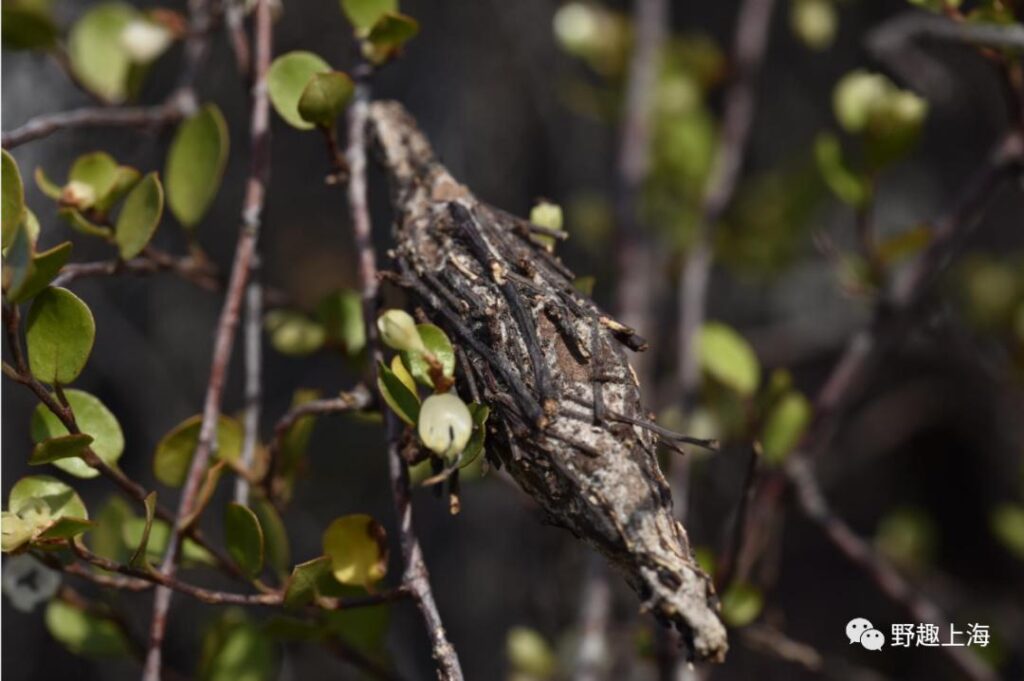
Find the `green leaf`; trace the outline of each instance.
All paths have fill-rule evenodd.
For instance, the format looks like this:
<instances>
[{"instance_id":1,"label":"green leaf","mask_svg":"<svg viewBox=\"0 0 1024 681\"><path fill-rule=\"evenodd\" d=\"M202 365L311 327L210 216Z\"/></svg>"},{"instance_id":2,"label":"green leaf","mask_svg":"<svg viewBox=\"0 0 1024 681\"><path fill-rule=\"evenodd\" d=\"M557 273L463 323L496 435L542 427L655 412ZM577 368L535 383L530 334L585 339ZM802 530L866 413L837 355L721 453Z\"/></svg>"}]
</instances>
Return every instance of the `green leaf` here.
<instances>
[{"instance_id":1,"label":"green leaf","mask_svg":"<svg viewBox=\"0 0 1024 681\"><path fill-rule=\"evenodd\" d=\"M69 173L68 183L77 182L87 186L92 190L91 200L75 206L82 209L86 209L91 207L107 197L115 188L119 179L119 165L107 152L93 152L79 157L75 161Z\"/></svg>"},{"instance_id":2,"label":"green leaf","mask_svg":"<svg viewBox=\"0 0 1024 681\"><path fill-rule=\"evenodd\" d=\"M366 345L365 326L362 311L362 302L359 293L349 289L343 289L327 295L318 304L316 310L316 318L325 329L328 342L339 345L347 355L354 356L360 353Z\"/></svg>"},{"instance_id":3,"label":"green leaf","mask_svg":"<svg viewBox=\"0 0 1024 681\"><path fill-rule=\"evenodd\" d=\"M94 438L83 433L55 437L38 443L34 448L29 460L29 465L40 465L54 462L64 459L81 456L92 442Z\"/></svg>"},{"instance_id":4,"label":"green leaf","mask_svg":"<svg viewBox=\"0 0 1024 681\"><path fill-rule=\"evenodd\" d=\"M180 423L163 437L157 445L153 462L155 477L164 484L173 487L180 487L184 482L197 446L202 420L202 415L196 415ZM219 459L231 462L240 459L243 437L243 429L237 420L221 415L218 422L216 455Z\"/></svg>"},{"instance_id":5,"label":"green leaf","mask_svg":"<svg viewBox=\"0 0 1024 681\"><path fill-rule=\"evenodd\" d=\"M7 248L14 240L15 233L24 218L26 210L24 198L24 188L22 179L16 162L7 150L3 150L0 171L2 175L2 201L0 201L0 240L3 248Z\"/></svg>"},{"instance_id":6,"label":"green leaf","mask_svg":"<svg viewBox=\"0 0 1024 681\"><path fill-rule=\"evenodd\" d=\"M506 654L510 667L528 678L545 679L553 677L557 669L558 660L553 650L540 633L528 627L517 626L510 629L506 637Z\"/></svg>"},{"instance_id":7,"label":"green leaf","mask_svg":"<svg viewBox=\"0 0 1024 681\"><path fill-rule=\"evenodd\" d=\"M718 322L706 322L700 331L698 338L698 359L703 370L717 381L744 397L750 397L756 390L760 381L760 366L755 353L745 339L729 326Z\"/></svg>"},{"instance_id":8,"label":"green leaf","mask_svg":"<svg viewBox=\"0 0 1024 681\"><path fill-rule=\"evenodd\" d=\"M297 104L298 115L305 121L324 128L332 127L335 120L342 112L354 93L354 84L347 74L339 71L333 71L325 73L314 73L302 92Z\"/></svg>"},{"instance_id":9,"label":"green leaf","mask_svg":"<svg viewBox=\"0 0 1024 681\"><path fill-rule=\"evenodd\" d=\"M80 430L92 438L92 449L99 458L112 467L122 456L125 444L123 433L117 419L100 400L90 394L80 390L70 389L64 392L74 414L76 422ZM32 440L37 443L42 443L50 439L68 435L68 431L59 418L55 415L43 404L38 404L32 415L30 429ZM98 476L100 472L78 459L54 462L57 467L72 475L81 478L92 478Z\"/></svg>"},{"instance_id":10,"label":"green leaf","mask_svg":"<svg viewBox=\"0 0 1024 681\"><path fill-rule=\"evenodd\" d=\"M215 491L227 463L226 461L221 460L208 468L198 492L191 512L183 518L182 523L185 527L192 525L205 510Z\"/></svg>"},{"instance_id":11,"label":"green leaf","mask_svg":"<svg viewBox=\"0 0 1024 681\"><path fill-rule=\"evenodd\" d=\"M102 618L87 612L58 598L50 601L45 614L46 626L51 635L71 652L77 655L98 658L124 657L129 655L131 648L122 631L111 619Z\"/></svg>"},{"instance_id":12,"label":"green leaf","mask_svg":"<svg viewBox=\"0 0 1024 681\"><path fill-rule=\"evenodd\" d=\"M159 562L165 554L171 532L169 524L157 518L150 524L150 528L146 551L146 560L150 562ZM193 565L215 566L216 562L215 558L204 548L190 539L186 538L183 544L182 553L183 564L187 566ZM132 516L127 519L120 529L123 542L127 547L136 547L140 545L147 526L145 518Z\"/></svg>"},{"instance_id":13,"label":"green leaf","mask_svg":"<svg viewBox=\"0 0 1024 681\"><path fill-rule=\"evenodd\" d=\"M456 362L454 348L444 331L432 324L418 324L417 329L424 344L428 351L432 353L443 369L443 376L453 378ZM420 352L401 351L401 355L404 363L413 377L425 386L433 388L434 384L430 374L430 365Z\"/></svg>"},{"instance_id":14,"label":"green leaf","mask_svg":"<svg viewBox=\"0 0 1024 681\"><path fill-rule=\"evenodd\" d=\"M278 352L290 356L308 356L321 348L326 340L327 334L323 326L311 319L303 313L292 310L276 309L265 313L264 324L273 346Z\"/></svg>"},{"instance_id":15,"label":"green leaf","mask_svg":"<svg viewBox=\"0 0 1024 681\"><path fill-rule=\"evenodd\" d=\"M228 552L250 578L256 577L262 569L264 558L264 535L257 516L251 509L244 505L232 502L225 508L224 525L225 538Z\"/></svg>"},{"instance_id":16,"label":"green leaf","mask_svg":"<svg viewBox=\"0 0 1024 681\"><path fill-rule=\"evenodd\" d=\"M105 100L114 103L122 102L128 94L128 79L131 63L121 44L121 34L130 21L138 15L138 11L128 5L120 3L103 3L93 7L71 27L68 37L68 55L73 72L85 87Z\"/></svg>"},{"instance_id":17,"label":"green leaf","mask_svg":"<svg viewBox=\"0 0 1024 681\"><path fill-rule=\"evenodd\" d=\"M471 465L484 451L484 446L486 434L486 422L490 412L489 406L474 402L467 405L472 416L474 427L472 434L468 443L462 454L463 462L459 468L465 468Z\"/></svg>"},{"instance_id":18,"label":"green leaf","mask_svg":"<svg viewBox=\"0 0 1024 681\"><path fill-rule=\"evenodd\" d=\"M59 273L70 257L72 250L72 242L64 242L44 252L32 254L31 259L27 266L23 266L23 261L13 264L8 260L8 267L12 267L12 279L7 295L8 302L19 303L29 300L47 287ZM27 236L31 229L26 226L23 230ZM16 246L21 239L21 234L15 241Z\"/></svg>"},{"instance_id":19,"label":"green leaf","mask_svg":"<svg viewBox=\"0 0 1024 681\"><path fill-rule=\"evenodd\" d=\"M419 398L414 389L410 388L394 371L381 362L378 366L378 388L382 397L390 408L405 422L409 425L415 425L419 414Z\"/></svg>"},{"instance_id":20,"label":"green leaf","mask_svg":"<svg viewBox=\"0 0 1024 681\"><path fill-rule=\"evenodd\" d=\"M130 555L130 549L126 544L123 537L123 528L128 521L134 518L132 507L125 499L117 495L112 495L96 515L97 526L91 533L89 539L89 546L94 553L110 560L121 563L126 562Z\"/></svg>"},{"instance_id":21,"label":"green leaf","mask_svg":"<svg viewBox=\"0 0 1024 681\"><path fill-rule=\"evenodd\" d=\"M1004 503L993 510L990 516L990 525L993 533L1004 547L1018 558L1024 561L1024 505L1009 503Z\"/></svg>"},{"instance_id":22,"label":"green leaf","mask_svg":"<svg viewBox=\"0 0 1024 681\"><path fill-rule=\"evenodd\" d=\"M65 516L87 520L88 513L81 499L73 489L61 481L50 476L38 475L21 478L12 488L8 498L8 511L21 515L27 511L44 516L46 520L53 521Z\"/></svg>"},{"instance_id":23,"label":"green leaf","mask_svg":"<svg viewBox=\"0 0 1024 681\"><path fill-rule=\"evenodd\" d=\"M262 499L255 499L251 506L257 517L264 536L265 560L267 564L281 579L288 575L291 562L291 556L290 545L287 530L279 514L272 504Z\"/></svg>"},{"instance_id":24,"label":"green leaf","mask_svg":"<svg viewBox=\"0 0 1024 681\"><path fill-rule=\"evenodd\" d=\"M148 546L157 507L157 493L153 490L144 498L145 518L144 525L139 542L128 563L134 567L141 567L145 565Z\"/></svg>"},{"instance_id":25,"label":"green leaf","mask_svg":"<svg viewBox=\"0 0 1024 681\"><path fill-rule=\"evenodd\" d=\"M377 64L383 63L396 54L405 44L419 33L419 23L411 17L397 12L388 12L379 18L370 31L364 44L363 54L371 61Z\"/></svg>"},{"instance_id":26,"label":"green leaf","mask_svg":"<svg viewBox=\"0 0 1024 681\"><path fill-rule=\"evenodd\" d=\"M98 225L85 218L78 210L70 208L65 208L58 211L58 215L67 221L70 226L76 231L85 235L102 239L109 240L113 235L113 230L104 225Z\"/></svg>"},{"instance_id":27,"label":"green leaf","mask_svg":"<svg viewBox=\"0 0 1024 681\"><path fill-rule=\"evenodd\" d=\"M139 171L129 166L118 166L116 170L113 183L105 194L98 197L94 205L95 210L105 215L139 182L141 175Z\"/></svg>"},{"instance_id":28,"label":"green leaf","mask_svg":"<svg viewBox=\"0 0 1024 681\"><path fill-rule=\"evenodd\" d=\"M390 608L385 604L371 607L352 608L331 611L324 613L324 620L329 631L357 650L385 666L390 667L390 657L386 650L386 638L390 623Z\"/></svg>"},{"instance_id":29,"label":"green leaf","mask_svg":"<svg viewBox=\"0 0 1024 681\"><path fill-rule=\"evenodd\" d=\"M25 333L31 371L37 379L50 384L69 384L80 374L90 356L95 337L95 324L91 311L77 296L64 288L48 288L36 296L27 317Z\"/></svg>"},{"instance_id":30,"label":"green leaf","mask_svg":"<svg viewBox=\"0 0 1024 681\"><path fill-rule=\"evenodd\" d=\"M284 605L288 608L298 608L310 604L320 595L319 586L326 577L332 578L331 559L325 555L297 565L293 569L285 586Z\"/></svg>"},{"instance_id":31,"label":"green leaf","mask_svg":"<svg viewBox=\"0 0 1024 681\"><path fill-rule=\"evenodd\" d=\"M297 419L284 435L279 456L279 465L277 469L278 482L281 486L280 490L285 500L290 499L295 479L301 467L301 463L306 452L316 421L315 415L308 414ZM299 389L293 395L291 406L293 408L318 398L320 394L317 390Z\"/></svg>"},{"instance_id":32,"label":"green leaf","mask_svg":"<svg viewBox=\"0 0 1024 681\"><path fill-rule=\"evenodd\" d=\"M2 18L0 22L2 29L2 44L4 49L19 50L48 49L55 46L59 35L58 29L48 11L48 6L31 3L20 4L4 3L2 10Z\"/></svg>"},{"instance_id":33,"label":"green leaf","mask_svg":"<svg viewBox=\"0 0 1024 681\"><path fill-rule=\"evenodd\" d=\"M812 408L807 399L798 391L789 391L780 397L772 406L765 420L761 435L761 441L765 459L771 464L779 464L795 449L811 420Z\"/></svg>"},{"instance_id":34,"label":"green leaf","mask_svg":"<svg viewBox=\"0 0 1024 681\"><path fill-rule=\"evenodd\" d=\"M335 519L327 528L323 536L323 553L331 559L331 571L339 583L369 588L386 575L388 551L386 533L383 527L367 514L352 514Z\"/></svg>"},{"instance_id":35,"label":"green leaf","mask_svg":"<svg viewBox=\"0 0 1024 681\"><path fill-rule=\"evenodd\" d=\"M816 138L814 151L818 168L825 182L833 193L841 200L851 206L860 206L864 204L868 194L868 188L865 182L845 166L839 140L834 135L823 133Z\"/></svg>"},{"instance_id":36,"label":"green leaf","mask_svg":"<svg viewBox=\"0 0 1024 681\"><path fill-rule=\"evenodd\" d=\"M759 589L749 584L741 583L733 585L726 590L722 597L722 618L731 627L743 627L753 622L760 614L763 608L763 597Z\"/></svg>"},{"instance_id":37,"label":"green leaf","mask_svg":"<svg viewBox=\"0 0 1024 681\"><path fill-rule=\"evenodd\" d=\"M315 74L332 72L331 67L318 55L305 51L293 51L280 56L273 61L267 76L269 96L276 111L288 123L297 129L312 129L313 124L303 119L298 109L299 102L307 86Z\"/></svg>"},{"instance_id":38,"label":"green leaf","mask_svg":"<svg viewBox=\"0 0 1024 681\"><path fill-rule=\"evenodd\" d=\"M920 508L907 507L894 510L886 514L879 523L874 542L880 552L902 568L912 571L920 570L928 565L934 553L937 533L934 523L927 513Z\"/></svg>"},{"instance_id":39,"label":"green leaf","mask_svg":"<svg viewBox=\"0 0 1024 681\"><path fill-rule=\"evenodd\" d=\"M398 0L341 0L341 8L348 19L356 29L365 32L372 28L383 15L388 12L394 12L398 10Z\"/></svg>"},{"instance_id":40,"label":"green leaf","mask_svg":"<svg viewBox=\"0 0 1024 681\"><path fill-rule=\"evenodd\" d=\"M48 177L43 168L39 165L34 172L34 178L37 186L44 195L54 200L59 201L62 196L62 187L54 182Z\"/></svg>"},{"instance_id":41,"label":"green leaf","mask_svg":"<svg viewBox=\"0 0 1024 681\"><path fill-rule=\"evenodd\" d=\"M168 207L185 229L192 229L198 224L210 206L219 189L229 153L229 136L226 122L219 108L214 104L208 104L180 125L171 144L164 172Z\"/></svg>"},{"instance_id":42,"label":"green leaf","mask_svg":"<svg viewBox=\"0 0 1024 681\"><path fill-rule=\"evenodd\" d=\"M95 526L95 523L88 520L68 516L64 516L55 521L38 535L38 539L42 540L65 539L71 538L87 531Z\"/></svg>"},{"instance_id":43,"label":"green leaf","mask_svg":"<svg viewBox=\"0 0 1024 681\"><path fill-rule=\"evenodd\" d=\"M117 219L115 229L115 238L122 259L127 260L137 256L149 242L158 227L162 213L164 199L163 190L156 173L150 173L135 186L128 195Z\"/></svg>"},{"instance_id":44,"label":"green leaf","mask_svg":"<svg viewBox=\"0 0 1024 681\"><path fill-rule=\"evenodd\" d=\"M244 612L236 608L225 612L217 623L207 632L203 642L203 652L198 675L199 681L269 681L276 677L275 646L261 627L249 621Z\"/></svg>"}]
</instances>

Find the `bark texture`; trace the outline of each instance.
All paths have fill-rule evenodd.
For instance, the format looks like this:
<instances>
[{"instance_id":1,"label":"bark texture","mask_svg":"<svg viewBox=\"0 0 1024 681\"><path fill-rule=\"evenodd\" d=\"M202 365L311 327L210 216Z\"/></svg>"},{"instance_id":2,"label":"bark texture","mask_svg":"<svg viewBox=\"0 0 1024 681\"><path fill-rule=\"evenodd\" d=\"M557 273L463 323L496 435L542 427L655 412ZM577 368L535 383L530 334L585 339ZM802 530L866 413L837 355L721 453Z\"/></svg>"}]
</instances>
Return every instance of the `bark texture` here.
<instances>
[{"instance_id":1,"label":"bark texture","mask_svg":"<svg viewBox=\"0 0 1024 681\"><path fill-rule=\"evenodd\" d=\"M492 409L487 436L489 458L506 467L521 487L537 501L552 521L598 549L621 571L643 601L643 608L681 631L695 660L722 661L728 648L726 632L717 615L718 603L711 581L695 562L684 527L673 518L671 494L656 460L655 428L642 407L639 387L624 350L642 350L645 344L632 330L614 321L572 286L573 274L538 241L541 229L478 200L441 165L411 116L396 102L376 102L370 109L370 130L390 179L395 216L394 281L410 292L431 319L463 350L459 367L460 394L474 393Z\"/></svg>"}]
</instances>

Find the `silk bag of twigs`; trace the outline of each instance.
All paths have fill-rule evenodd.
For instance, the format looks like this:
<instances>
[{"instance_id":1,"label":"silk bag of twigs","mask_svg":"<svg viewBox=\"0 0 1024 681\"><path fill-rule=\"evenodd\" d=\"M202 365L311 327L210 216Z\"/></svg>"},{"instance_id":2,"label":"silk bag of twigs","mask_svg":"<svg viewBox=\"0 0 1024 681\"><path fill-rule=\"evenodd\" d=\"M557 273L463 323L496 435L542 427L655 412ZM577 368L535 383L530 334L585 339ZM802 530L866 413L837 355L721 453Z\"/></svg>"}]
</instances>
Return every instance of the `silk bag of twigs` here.
<instances>
[{"instance_id":1,"label":"silk bag of twigs","mask_svg":"<svg viewBox=\"0 0 1024 681\"><path fill-rule=\"evenodd\" d=\"M390 177L395 217L392 279L409 292L433 323L441 327L463 351L458 380L472 385L491 410L487 433L488 455L502 465L553 521L598 549L615 565L642 599L642 607L680 630L694 660L722 661L727 649L726 632L717 615L717 600L711 582L695 561L683 526L673 517L671 496L656 459L657 429L643 410L636 377L627 361L626 350L642 350L643 340L612 319L572 286L573 274L536 239L537 227L479 201L436 160L430 145L409 114L395 102L377 102L370 107L370 130L379 156Z\"/></svg>"}]
</instances>

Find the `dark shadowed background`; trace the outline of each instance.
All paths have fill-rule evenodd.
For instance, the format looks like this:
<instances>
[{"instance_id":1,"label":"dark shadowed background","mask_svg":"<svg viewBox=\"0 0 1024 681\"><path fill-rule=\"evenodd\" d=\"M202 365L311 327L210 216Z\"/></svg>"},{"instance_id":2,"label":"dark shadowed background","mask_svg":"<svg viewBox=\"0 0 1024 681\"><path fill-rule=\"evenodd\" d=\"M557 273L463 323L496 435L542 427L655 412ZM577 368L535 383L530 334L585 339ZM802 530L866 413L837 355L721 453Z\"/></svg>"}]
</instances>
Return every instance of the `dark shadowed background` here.
<instances>
[{"instance_id":1,"label":"dark shadowed background","mask_svg":"<svg viewBox=\"0 0 1024 681\"><path fill-rule=\"evenodd\" d=\"M1024 495L1022 382L1024 199L1019 182L999 190L960 259L939 284L942 297L916 331L890 353L850 411L818 471L837 513L869 541L899 509L916 508L931 529L910 579L943 606L953 623L988 622L997 641L985 652L1007 678L1024 678L1024 554L992 531L991 516L1000 504L1020 504ZM565 205L570 240L558 251L577 274L596 276L595 298L610 308L616 263L614 242L606 228L616 181L616 90L559 47L551 25L558 3L548 0L439 2L403 0L401 9L421 21L422 33L375 79L374 96L398 99L415 115L451 172L487 202L524 216L539 196ZM727 219L710 288L709 317L729 322L751 342L765 370L788 367L798 388L813 396L851 335L870 319L870 301L844 291L833 263L816 249L811 236L824 232L843 250L854 249L853 211L832 197L814 170L812 146L818 132L837 129L831 106L832 85L846 72L861 67L884 70L863 47L868 30L909 7L904 1L838 3L838 34L829 50L813 52L795 38L787 22L789 3L779 2L758 90L758 105L744 177L754 181L772 170L797 168L756 196L739 191L745 206ZM588 552L564 531L544 525L534 505L507 481L494 476L464 484L461 514L455 517L425 489L416 491L415 517L441 613L469 680L509 678L506 635L514 625L535 629L556 649L571 650ZM119 418L128 444L120 465L134 478L159 489L150 472L153 447L171 427L201 410L219 298L168 275L80 280L73 287L95 313L98 332L93 357L76 386L97 395ZM775 542L751 578L765 594L761 622L815 648L828 663L817 673L752 648L737 631L728 662L710 674L715 679L875 678L958 678L937 649L869 651L849 646L842 629L854 615L884 623L913 621L804 519L787 496ZM884 236L941 214L1009 124L997 71L969 47L936 45L927 52L946 69L947 98L932 103L918 148L879 177L875 221ZM271 180L263 224L264 280L307 308L335 288L357 286L350 225L343 192L322 182L328 162L319 136L291 129L274 115ZM394 528L381 428L338 416L320 419L310 449L310 466L285 517L296 562L319 555L322 529L336 515L365 511ZM13 150L27 182L27 200L43 224L42 247L72 237L77 261L109 257L107 249L71 232L28 178L38 165L60 179L76 156L99 148L144 171L162 169L171 131L84 130L59 133ZM197 81L200 98L218 103L230 124L232 151L222 190L197 232L201 243L224 273L234 250L247 158L248 101L222 33ZM7 680L138 678L136 662L76 659L47 634L41 609L23 615L3 600L3 671ZM693 544L721 550L741 491L748 449L729 445L694 465L688 516ZM30 53L3 52L3 129L9 130L35 115L89 103L50 60ZM352 65L350 32L334 0L292 0L275 26L275 52L311 49L342 70ZM352 367L331 353L292 359L268 349L265 361L265 435L300 386L337 391L359 379ZM620 658L612 679L654 679L649 625L634 595L615 577L612 635ZM27 423L35 402L24 388L3 381L3 496L29 469ZM427 641L412 604L393 607L387 649L403 679L433 678ZM208 607L178 595L171 612L165 660L187 676L194 669ZM738 2L672 3L672 31L706 34L728 50ZM279 679L361 678L317 646L295 644L284 650ZM1015 304L1016 327L978 322L978 294L970 277L989 266L1017 277L994 292ZM655 374L674 368L674 302L668 296L645 335L657 340ZM671 223L654 227L667 256L657 277L673 288L686 235ZM140 98L159 103L174 84L181 47L159 61ZM386 250L389 214L383 178L376 170L370 176L375 239ZM136 632L147 630L151 595L118 595ZM99 478L76 483L88 506L98 508L113 489ZM236 352L225 402L228 413L241 409L241 357ZM168 215L155 240L165 250L182 252L184 240ZM787 191L811 194L805 209L771 219ZM66 26L88 3L58 2L55 9ZM721 87L713 89L708 106L719 112ZM401 569L395 544L390 575ZM220 583L198 570L194 580ZM160 488L165 504L175 492Z\"/></svg>"}]
</instances>

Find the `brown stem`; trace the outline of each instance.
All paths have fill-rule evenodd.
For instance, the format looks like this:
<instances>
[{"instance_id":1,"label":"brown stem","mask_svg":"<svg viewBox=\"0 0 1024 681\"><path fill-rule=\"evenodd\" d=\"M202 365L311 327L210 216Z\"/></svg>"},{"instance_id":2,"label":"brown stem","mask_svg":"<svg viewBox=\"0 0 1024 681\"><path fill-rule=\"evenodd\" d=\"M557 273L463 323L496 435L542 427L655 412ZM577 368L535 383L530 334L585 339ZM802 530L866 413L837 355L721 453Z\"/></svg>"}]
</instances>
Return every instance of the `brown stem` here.
<instances>
[{"instance_id":1,"label":"brown stem","mask_svg":"<svg viewBox=\"0 0 1024 681\"><path fill-rule=\"evenodd\" d=\"M176 122L184 116L186 110L180 97L173 97L164 104L148 107L90 107L62 112L41 115L33 118L15 129L2 133L2 148L10 149L34 140L42 138L61 130L81 128L99 128L103 127L126 128L157 128Z\"/></svg>"},{"instance_id":2,"label":"brown stem","mask_svg":"<svg viewBox=\"0 0 1024 681\"><path fill-rule=\"evenodd\" d=\"M191 515L209 458L216 447L216 436L225 382L239 320L239 312L245 287L255 255L266 187L270 170L269 143L270 139L269 110L266 77L272 53L272 24L269 0L259 0L256 10L256 55L250 126L250 169L242 211L240 232L228 287L218 323L198 442L179 502L177 517L160 570L164 576L173 577L182 540L181 521ZM161 670L161 650L172 592L164 586L157 589L151 623L149 647L143 681L159 681ZM187 53L197 61L206 48L204 41L188 45ZM205 0L193 0L189 10L205 18L208 10Z\"/></svg>"}]
</instances>

